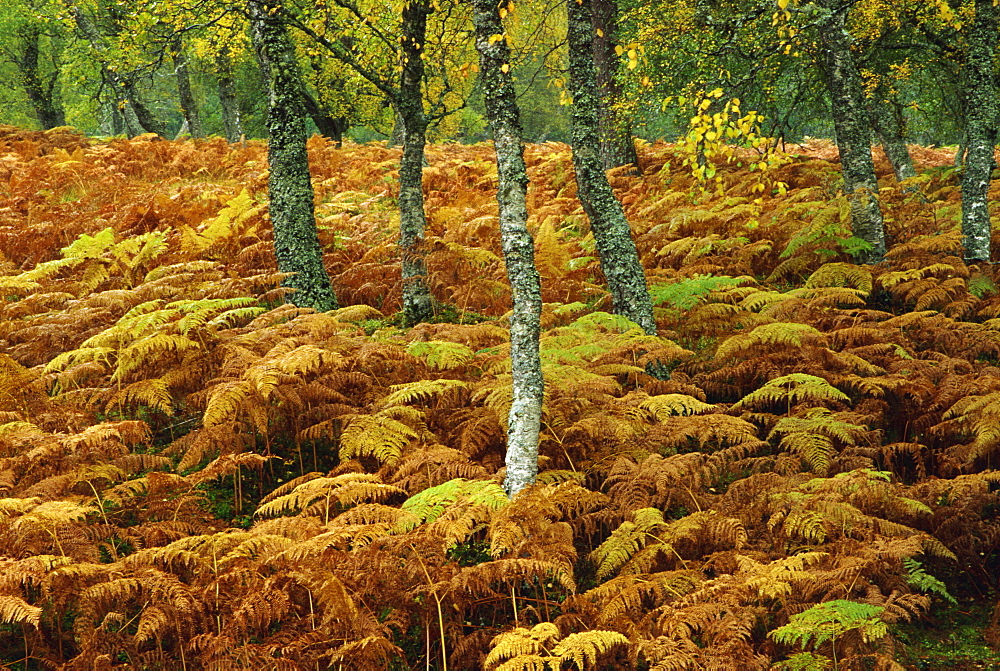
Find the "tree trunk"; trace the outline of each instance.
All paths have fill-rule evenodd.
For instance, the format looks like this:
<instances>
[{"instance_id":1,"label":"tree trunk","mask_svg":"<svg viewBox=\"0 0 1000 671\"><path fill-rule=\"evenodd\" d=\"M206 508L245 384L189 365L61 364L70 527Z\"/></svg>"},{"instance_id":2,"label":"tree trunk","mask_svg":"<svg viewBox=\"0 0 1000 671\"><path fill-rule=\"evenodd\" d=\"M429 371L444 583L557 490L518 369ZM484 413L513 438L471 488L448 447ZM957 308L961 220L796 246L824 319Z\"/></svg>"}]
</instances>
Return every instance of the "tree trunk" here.
<instances>
[{"instance_id":1,"label":"tree trunk","mask_svg":"<svg viewBox=\"0 0 1000 671\"><path fill-rule=\"evenodd\" d=\"M303 87L302 93L303 103L307 112L317 127L320 134L332 140L337 148L341 148L343 137L343 133L346 129L346 120L342 117L333 117L323 109L313 96Z\"/></svg>"},{"instance_id":2,"label":"tree trunk","mask_svg":"<svg viewBox=\"0 0 1000 671\"><path fill-rule=\"evenodd\" d=\"M306 146L305 112L301 97L302 83L293 45L281 20L280 0L248 0L253 43L268 82L269 108L267 119L269 142L268 147L270 216L274 232L275 254L280 272L292 274L282 285L295 289L290 301L300 307L310 307L320 311L335 309L338 305L328 274L324 267L314 217L314 194L310 179Z\"/></svg>"},{"instance_id":3,"label":"tree trunk","mask_svg":"<svg viewBox=\"0 0 1000 671\"><path fill-rule=\"evenodd\" d=\"M818 25L823 54L822 64L832 105L832 111L844 182L844 189L850 204L853 233L872 246L859 260L863 263L877 263L883 259L886 249L884 226L878 199L878 188L871 151L871 131L865 111L864 96L860 75L850 50L851 38L845 28L845 8L834 10L838 0L821 0L818 4L824 14Z\"/></svg>"},{"instance_id":4,"label":"tree trunk","mask_svg":"<svg viewBox=\"0 0 1000 671\"><path fill-rule=\"evenodd\" d=\"M21 35L25 45L23 55L15 60L20 73L21 81L37 119L43 129L48 129L66 125L64 109L54 100L54 90L57 77L57 73L53 74L48 82L44 82L39 68L39 30L35 27L30 27L27 32Z\"/></svg>"},{"instance_id":5,"label":"tree trunk","mask_svg":"<svg viewBox=\"0 0 1000 671\"><path fill-rule=\"evenodd\" d=\"M534 261L534 244L527 227L526 196L528 181L523 155L522 129L510 69L510 53L505 39L495 39L505 32L495 0L473 0L476 47L479 55L487 118L493 135L498 167L498 199L502 247L513 298L513 309L510 320L512 372L512 403L508 419L505 490L510 498L536 481L538 466L538 448L543 388L539 351L541 300L540 278Z\"/></svg>"},{"instance_id":6,"label":"tree trunk","mask_svg":"<svg viewBox=\"0 0 1000 671\"><path fill-rule=\"evenodd\" d=\"M240 108L234 85L231 60L228 47L221 47L216 58L218 92L224 127L225 136L228 142L237 142L244 135Z\"/></svg>"},{"instance_id":7,"label":"tree trunk","mask_svg":"<svg viewBox=\"0 0 1000 671\"><path fill-rule=\"evenodd\" d=\"M78 29L89 43L102 64L102 76L112 90L114 102L124 115L126 128L130 135L135 134L134 124L138 124L145 131L166 137L167 133L166 125L157 119L139 98L131 76L124 76L104 62L107 49L102 36L93 22L78 6L73 6L70 10Z\"/></svg>"},{"instance_id":8,"label":"tree trunk","mask_svg":"<svg viewBox=\"0 0 1000 671\"><path fill-rule=\"evenodd\" d=\"M572 0L567 2L568 36L570 67L570 92L573 100L572 117L572 152L579 198L589 219L600 259L601 268L611 293L615 312L639 324L647 334L655 335L657 331L646 280L623 208L611 189L600 158L600 144L597 133L598 99L591 45L593 32L590 0Z\"/></svg>"},{"instance_id":9,"label":"tree trunk","mask_svg":"<svg viewBox=\"0 0 1000 671\"><path fill-rule=\"evenodd\" d=\"M967 151L961 182L963 247L966 262L989 261L991 257L991 224L987 198L994 161L994 150L996 139L996 125L999 118L996 85L993 78L997 36L998 12L990 0L975 0L975 17L968 32L968 49L965 66L965 76L968 94L965 113L966 125L965 132Z\"/></svg>"},{"instance_id":10,"label":"tree trunk","mask_svg":"<svg viewBox=\"0 0 1000 671\"><path fill-rule=\"evenodd\" d=\"M616 77L620 60L615 50L617 43L617 0L593 0L592 5L593 18L592 49L599 99L600 157L605 170L633 164L635 175L640 173L638 159L630 125L618 106L623 96L623 91Z\"/></svg>"},{"instance_id":11,"label":"tree trunk","mask_svg":"<svg viewBox=\"0 0 1000 671\"><path fill-rule=\"evenodd\" d=\"M140 126L148 133L154 133L163 137L167 137L167 127L165 123L156 117L154 113L149 109L139 96L134 83L130 78L124 80L124 86L125 90L128 95L128 102Z\"/></svg>"},{"instance_id":12,"label":"tree trunk","mask_svg":"<svg viewBox=\"0 0 1000 671\"><path fill-rule=\"evenodd\" d=\"M403 145L405 138L405 125L401 113L396 104L393 104L394 118L393 126L387 142L388 147L393 147Z\"/></svg>"},{"instance_id":13,"label":"tree trunk","mask_svg":"<svg viewBox=\"0 0 1000 671\"><path fill-rule=\"evenodd\" d=\"M188 63L181 39L177 37L171 45L181 111L187 125L188 132L192 137L199 138L204 136L198 108L191 87Z\"/></svg>"},{"instance_id":14,"label":"tree trunk","mask_svg":"<svg viewBox=\"0 0 1000 671\"><path fill-rule=\"evenodd\" d=\"M883 97L887 92L879 90L871 100L869 105L871 122L874 129L891 164L897 181L901 182L916 176L912 160L906 145L904 133L905 122L901 105L896 100L888 100Z\"/></svg>"},{"instance_id":15,"label":"tree trunk","mask_svg":"<svg viewBox=\"0 0 1000 671\"><path fill-rule=\"evenodd\" d=\"M408 326L428 320L434 315L431 296L427 283L426 268L422 246L426 224L423 195L422 175L426 137L427 122L423 107L423 93L424 65L422 54L425 39L427 16L433 11L426 0L415 0L403 7L401 41L403 61L397 106L404 127L403 148L399 172L400 245L402 256L403 300L404 320Z\"/></svg>"}]
</instances>

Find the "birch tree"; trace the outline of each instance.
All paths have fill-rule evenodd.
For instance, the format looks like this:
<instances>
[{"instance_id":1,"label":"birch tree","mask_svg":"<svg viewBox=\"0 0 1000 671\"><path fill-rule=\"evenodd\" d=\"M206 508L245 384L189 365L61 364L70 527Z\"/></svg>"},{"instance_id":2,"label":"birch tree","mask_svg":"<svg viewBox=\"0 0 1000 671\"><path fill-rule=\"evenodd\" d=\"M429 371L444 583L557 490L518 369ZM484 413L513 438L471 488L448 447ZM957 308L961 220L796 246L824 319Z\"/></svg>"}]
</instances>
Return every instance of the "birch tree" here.
<instances>
[{"instance_id":1,"label":"birch tree","mask_svg":"<svg viewBox=\"0 0 1000 671\"><path fill-rule=\"evenodd\" d=\"M966 133L967 153L961 181L963 246L966 261L989 261L991 257L991 225L987 198L994 161L994 150L997 132L998 108L994 62L996 51L998 23L998 9L991 0L975 0L975 17L968 29L968 44L964 71L967 82Z\"/></svg>"},{"instance_id":2,"label":"birch tree","mask_svg":"<svg viewBox=\"0 0 1000 671\"><path fill-rule=\"evenodd\" d=\"M505 490L510 498L536 481L538 467L538 450L543 388L539 349L541 298L540 278L534 260L534 242L528 230L526 200L528 180L523 154L522 127L511 74L510 52L496 0L472 0L476 47L479 54L481 80L484 92L486 114L493 137L498 167L498 200L502 248L513 299L510 327L512 371L512 403L508 419Z\"/></svg>"}]
</instances>

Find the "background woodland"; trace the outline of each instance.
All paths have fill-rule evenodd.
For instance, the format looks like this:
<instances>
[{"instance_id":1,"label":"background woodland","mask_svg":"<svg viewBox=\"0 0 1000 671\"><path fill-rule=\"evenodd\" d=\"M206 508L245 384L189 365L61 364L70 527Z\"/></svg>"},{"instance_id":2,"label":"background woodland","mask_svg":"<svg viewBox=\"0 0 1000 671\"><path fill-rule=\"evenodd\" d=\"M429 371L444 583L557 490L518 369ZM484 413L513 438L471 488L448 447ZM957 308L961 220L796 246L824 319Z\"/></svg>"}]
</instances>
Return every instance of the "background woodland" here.
<instances>
[{"instance_id":1,"label":"background woodland","mask_svg":"<svg viewBox=\"0 0 1000 671\"><path fill-rule=\"evenodd\" d=\"M308 144L319 236L341 309L320 313L284 304L267 217L265 146L214 139L166 141L151 135L97 142L65 129L34 133L3 126L0 134L0 657L8 668L768 669L897 668L916 665L905 645L947 607L981 614L977 635L997 644L1000 565L1000 297L992 265L963 263L958 180L951 152L910 147L919 174L904 188L881 153L875 158L889 250L880 264L859 266L834 146L821 141L786 147L766 173L748 171L749 149L713 155L711 189L698 182L680 145L639 143L641 175L611 170L611 183L626 210L655 305L656 337L611 313L564 144L528 145L529 210L544 298L541 345L545 387L539 482L510 502L500 487L510 384L507 320L511 296L500 257L493 154L488 145L430 144L424 176L427 278L437 302L435 324L399 325L398 149L312 138ZM669 380L647 374L651 361L669 368Z\"/></svg>"}]
</instances>

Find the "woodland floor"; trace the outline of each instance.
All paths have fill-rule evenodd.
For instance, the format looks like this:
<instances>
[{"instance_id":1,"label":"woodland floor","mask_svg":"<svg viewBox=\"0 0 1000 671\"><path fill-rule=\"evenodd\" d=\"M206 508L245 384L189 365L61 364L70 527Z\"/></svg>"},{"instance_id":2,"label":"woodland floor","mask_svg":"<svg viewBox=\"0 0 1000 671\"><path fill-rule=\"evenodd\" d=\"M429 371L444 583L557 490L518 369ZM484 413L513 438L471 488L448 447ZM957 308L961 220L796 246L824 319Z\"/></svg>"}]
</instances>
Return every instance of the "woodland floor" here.
<instances>
[{"instance_id":1,"label":"woodland floor","mask_svg":"<svg viewBox=\"0 0 1000 671\"><path fill-rule=\"evenodd\" d=\"M445 669L666 669L1000 668L1000 471L1000 292L995 268L962 263L958 178L949 149L912 148L920 177L900 187L877 155L890 252L879 266L856 266L835 150L827 141L786 147L782 166L749 172L750 154L718 156L715 180L699 186L671 144L641 146L642 176L611 175L630 220L656 305L659 338L611 315L565 144L528 147L531 222L545 298L542 345L546 390L539 484L510 503L500 488L510 375L505 317L510 301L499 244L490 146L430 146L424 184L430 225L424 250L440 322L401 329L396 197L399 149L309 141L320 237L342 309L317 315L283 304L266 215L266 156L260 142L89 140L64 129L40 133L0 126L0 661L11 669ZM649 362L670 370L669 381L647 375Z\"/></svg>"}]
</instances>

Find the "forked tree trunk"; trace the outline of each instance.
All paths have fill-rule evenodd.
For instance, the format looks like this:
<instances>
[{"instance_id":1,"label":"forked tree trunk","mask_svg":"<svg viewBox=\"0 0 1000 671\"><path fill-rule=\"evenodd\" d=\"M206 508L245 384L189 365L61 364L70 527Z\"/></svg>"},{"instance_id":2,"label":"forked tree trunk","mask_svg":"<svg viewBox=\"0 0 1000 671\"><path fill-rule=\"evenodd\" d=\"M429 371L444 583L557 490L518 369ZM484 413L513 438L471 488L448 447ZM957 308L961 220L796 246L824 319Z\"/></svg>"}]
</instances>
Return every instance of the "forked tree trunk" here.
<instances>
[{"instance_id":1,"label":"forked tree trunk","mask_svg":"<svg viewBox=\"0 0 1000 671\"><path fill-rule=\"evenodd\" d=\"M902 182L907 179L913 178L916 174L910 154L906 144L904 132L905 124L901 107L897 101L885 99L881 96L889 92L876 91L875 97L871 99L869 107L872 126L878 136L884 151L892 167L897 181Z\"/></svg>"},{"instance_id":2,"label":"forked tree trunk","mask_svg":"<svg viewBox=\"0 0 1000 671\"><path fill-rule=\"evenodd\" d=\"M823 53L822 63L832 106L832 113L841 163L845 192L849 201L854 235L867 242L872 248L859 259L863 263L877 263L883 259L886 249L883 219L878 200L878 188L871 151L871 130L865 109L865 101L860 75L850 49L851 38L845 27L845 9L835 0L820 0L819 5L823 14L818 26Z\"/></svg>"},{"instance_id":3,"label":"forked tree trunk","mask_svg":"<svg viewBox=\"0 0 1000 671\"><path fill-rule=\"evenodd\" d=\"M639 172L638 158L630 125L618 107L624 94L617 78L619 58L616 52L617 40L617 19L618 13L617 0L592 0L593 21L592 50L598 90L600 142L601 161L605 169L631 165Z\"/></svg>"},{"instance_id":4,"label":"forked tree trunk","mask_svg":"<svg viewBox=\"0 0 1000 671\"><path fill-rule=\"evenodd\" d=\"M178 36L174 41L171 47L173 54L174 65L181 111L187 126L187 131L190 136L197 138L204 137L199 111L192 91L187 57L181 40Z\"/></svg>"},{"instance_id":5,"label":"forked tree trunk","mask_svg":"<svg viewBox=\"0 0 1000 671\"><path fill-rule=\"evenodd\" d=\"M991 257L991 224L987 198L994 161L994 151L999 115L996 86L993 76L997 37L998 11L991 0L975 0L975 17L968 32L968 49L965 67L965 77L967 86L966 125L965 132L967 151L961 182L963 247L966 261L989 261Z\"/></svg>"},{"instance_id":6,"label":"forked tree trunk","mask_svg":"<svg viewBox=\"0 0 1000 671\"><path fill-rule=\"evenodd\" d=\"M589 219L600 259L600 264L612 296L614 311L640 325L647 334L656 335L656 325L645 275L622 206L613 193L601 162L597 123L599 100L595 83L595 70L591 47L593 31L590 0L571 0L566 3L568 15L568 36L570 63L570 92L573 99L572 118L572 152L579 198Z\"/></svg>"},{"instance_id":7,"label":"forked tree trunk","mask_svg":"<svg viewBox=\"0 0 1000 671\"><path fill-rule=\"evenodd\" d=\"M324 267L314 217L313 189L311 184L306 147L305 112L301 96L302 84L293 45L281 20L280 0L249 0L249 5L253 43L268 82L269 106L267 121L269 142L268 147L270 216L274 232L275 254L280 272L292 274L282 285L295 289L290 301L297 306L314 308L319 311L335 309L338 305L329 277Z\"/></svg>"},{"instance_id":8,"label":"forked tree trunk","mask_svg":"<svg viewBox=\"0 0 1000 671\"><path fill-rule=\"evenodd\" d=\"M242 118L233 78L231 58L228 47L220 47L216 60L218 93L222 114L225 136L229 142L238 142L244 133L242 123Z\"/></svg>"},{"instance_id":9,"label":"forked tree trunk","mask_svg":"<svg viewBox=\"0 0 1000 671\"><path fill-rule=\"evenodd\" d=\"M107 52L103 37L92 20L75 4L70 10L76 24L81 33L90 44L98 59L102 61L102 76L114 92L114 101L118 108L122 110L125 120L125 125L130 134L136 134L132 124L137 124L143 130L166 137L166 125L157 118L142 101L138 94L132 76L124 76L104 62Z\"/></svg>"},{"instance_id":10,"label":"forked tree trunk","mask_svg":"<svg viewBox=\"0 0 1000 671\"><path fill-rule=\"evenodd\" d=\"M58 73L53 73L45 82L40 70L39 61L39 43L40 35L38 27L31 27L22 37L24 41L24 51L16 59L21 81L39 123L44 130L66 125L64 109L55 99L54 92Z\"/></svg>"},{"instance_id":11,"label":"forked tree trunk","mask_svg":"<svg viewBox=\"0 0 1000 671\"><path fill-rule=\"evenodd\" d=\"M543 388L539 351L541 300L540 278L534 260L534 242L527 228L526 196L528 181L523 154L522 129L510 69L510 53L505 38L496 39L505 34L496 0L473 0L476 45L479 55L487 118L493 135L498 167L498 199L501 238L508 279L512 288L513 306L510 324L513 394L508 421L505 489L510 498L536 481L538 466L538 448Z\"/></svg>"},{"instance_id":12,"label":"forked tree trunk","mask_svg":"<svg viewBox=\"0 0 1000 671\"><path fill-rule=\"evenodd\" d=\"M306 112L313 120L320 134L332 140L337 148L341 147L346 124L344 117L332 117L304 87L301 93Z\"/></svg>"},{"instance_id":13,"label":"forked tree trunk","mask_svg":"<svg viewBox=\"0 0 1000 671\"><path fill-rule=\"evenodd\" d=\"M399 172L400 245L402 256L403 305L404 319L407 325L428 321L433 315L432 299L428 285L422 244L426 226L422 181L427 122L423 106L424 61L422 57L425 41L427 17L432 10L427 0L415 0L403 7L401 44L403 60L397 105L404 128L402 157Z\"/></svg>"}]
</instances>

